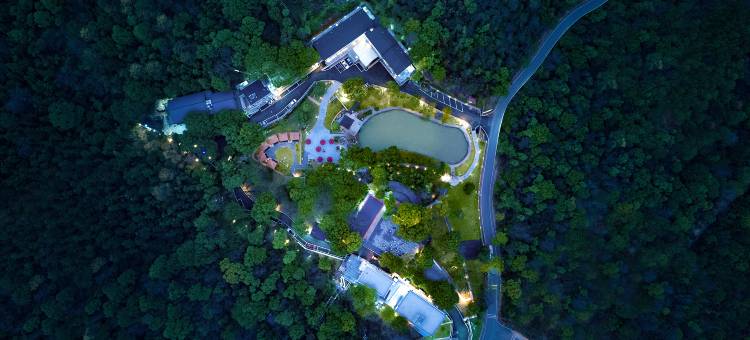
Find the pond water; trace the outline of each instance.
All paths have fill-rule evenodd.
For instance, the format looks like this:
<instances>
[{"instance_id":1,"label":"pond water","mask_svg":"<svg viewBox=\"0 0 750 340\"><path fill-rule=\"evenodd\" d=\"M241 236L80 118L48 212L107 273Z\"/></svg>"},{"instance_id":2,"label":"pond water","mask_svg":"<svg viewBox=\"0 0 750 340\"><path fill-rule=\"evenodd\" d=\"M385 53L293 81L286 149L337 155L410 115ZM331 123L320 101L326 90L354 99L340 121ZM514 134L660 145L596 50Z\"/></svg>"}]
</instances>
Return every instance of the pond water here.
<instances>
[{"instance_id":1,"label":"pond water","mask_svg":"<svg viewBox=\"0 0 750 340\"><path fill-rule=\"evenodd\" d=\"M376 115L367 120L360 130L358 136L360 146L369 147L376 152L391 146L429 156L449 164L456 164L465 158L468 151L468 141L464 133L458 128L444 125L431 121L426 120L408 112L400 110L391 110Z\"/></svg>"}]
</instances>

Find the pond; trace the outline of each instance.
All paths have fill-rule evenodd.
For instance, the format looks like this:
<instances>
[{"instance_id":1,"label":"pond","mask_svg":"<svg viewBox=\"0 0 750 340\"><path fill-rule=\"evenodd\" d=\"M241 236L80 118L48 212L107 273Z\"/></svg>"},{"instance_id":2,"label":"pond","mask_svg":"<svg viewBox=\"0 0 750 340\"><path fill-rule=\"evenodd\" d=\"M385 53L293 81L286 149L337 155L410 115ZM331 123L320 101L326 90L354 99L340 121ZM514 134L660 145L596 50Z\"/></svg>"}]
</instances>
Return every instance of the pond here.
<instances>
[{"instance_id":1,"label":"pond","mask_svg":"<svg viewBox=\"0 0 750 340\"><path fill-rule=\"evenodd\" d=\"M467 156L469 143L464 133L460 128L444 125L424 119L408 112L401 110L395 109L377 114L365 122L358 134L359 144L364 147L369 147L376 152L391 146L429 156L449 164L457 164Z\"/></svg>"}]
</instances>

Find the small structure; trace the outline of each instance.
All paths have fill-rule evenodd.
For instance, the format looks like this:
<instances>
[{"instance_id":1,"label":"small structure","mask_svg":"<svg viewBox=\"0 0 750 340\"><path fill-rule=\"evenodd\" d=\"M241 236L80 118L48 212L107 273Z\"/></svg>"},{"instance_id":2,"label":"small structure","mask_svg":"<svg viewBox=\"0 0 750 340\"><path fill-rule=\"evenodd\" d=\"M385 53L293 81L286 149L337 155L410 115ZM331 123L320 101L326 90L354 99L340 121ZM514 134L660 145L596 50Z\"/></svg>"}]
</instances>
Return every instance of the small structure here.
<instances>
[{"instance_id":1,"label":"small structure","mask_svg":"<svg viewBox=\"0 0 750 340\"><path fill-rule=\"evenodd\" d=\"M326 70L341 63L346 68L355 65L362 70L366 70L376 63L380 61L391 76L399 85L403 85L415 70L405 49L392 33L381 26L369 8L365 5L360 5L349 13L312 39L312 45L319 53Z\"/></svg>"},{"instance_id":2,"label":"small structure","mask_svg":"<svg viewBox=\"0 0 750 340\"><path fill-rule=\"evenodd\" d=\"M376 227L380 222L385 211L385 203L372 195L368 194L364 200L359 204L352 226L356 231L360 233L363 239L368 239Z\"/></svg>"},{"instance_id":3,"label":"small structure","mask_svg":"<svg viewBox=\"0 0 750 340\"><path fill-rule=\"evenodd\" d=\"M245 81L237 85L236 88L238 92L238 98L244 112L249 117L256 113L264 106L273 102L274 101L274 97L271 91L268 79L265 76L252 82Z\"/></svg>"},{"instance_id":4,"label":"small structure","mask_svg":"<svg viewBox=\"0 0 750 340\"><path fill-rule=\"evenodd\" d=\"M422 336L430 336L439 328L447 315L439 309L419 290L403 279L395 275L390 275L366 260L356 255L349 255L344 260L337 273L339 284L347 289L352 284L362 284L375 290L379 304L385 304L391 307L400 315L407 319Z\"/></svg>"},{"instance_id":5,"label":"small structure","mask_svg":"<svg viewBox=\"0 0 750 340\"><path fill-rule=\"evenodd\" d=\"M257 160L262 164L273 170L275 170L279 163L274 159L268 156L268 151L272 148L277 144L282 143L294 143L299 141L301 133L298 130L293 132L287 132L277 133L267 137L265 141L258 147L256 154Z\"/></svg>"},{"instance_id":6,"label":"small structure","mask_svg":"<svg viewBox=\"0 0 750 340\"><path fill-rule=\"evenodd\" d=\"M356 136L362 126L363 122L357 118L354 114L350 112L346 112L342 117L339 124L346 134L353 136Z\"/></svg>"},{"instance_id":7,"label":"small structure","mask_svg":"<svg viewBox=\"0 0 750 340\"><path fill-rule=\"evenodd\" d=\"M206 114L214 114L223 110L243 110L248 117L274 101L267 78L264 77L251 83L245 81L237 85L233 91L218 92L204 91L190 94L172 99L166 101L163 129L164 134L182 134L186 129L183 122L186 116L193 111ZM160 100L160 104L166 100Z\"/></svg>"}]
</instances>

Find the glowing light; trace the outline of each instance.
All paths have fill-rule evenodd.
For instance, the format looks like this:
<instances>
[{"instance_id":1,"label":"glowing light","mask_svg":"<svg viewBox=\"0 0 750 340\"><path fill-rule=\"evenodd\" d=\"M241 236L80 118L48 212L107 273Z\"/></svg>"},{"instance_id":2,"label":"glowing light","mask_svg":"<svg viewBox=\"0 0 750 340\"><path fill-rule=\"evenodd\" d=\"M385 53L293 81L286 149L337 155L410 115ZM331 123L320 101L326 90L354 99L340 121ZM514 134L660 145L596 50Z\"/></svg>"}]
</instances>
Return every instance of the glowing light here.
<instances>
[{"instance_id":1,"label":"glowing light","mask_svg":"<svg viewBox=\"0 0 750 340\"><path fill-rule=\"evenodd\" d=\"M213 158L210 156L208 156L208 159L211 160Z\"/></svg>"},{"instance_id":2,"label":"glowing light","mask_svg":"<svg viewBox=\"0 0 750 340\"><path fill-rule=\"evenodd\" d=\"M281 205L279 204L277 204L275 208L275 209L277 212L281 212Z\"/></svg>"},{"instance_id":3,"label":"glowing light","mask_svg":"<svg viewBox=\"0 0 750 340\"><path fill-rule=\"evenodd\" d=\"M195 158L195 162L199 162L199 159L197 158Z\"/></svg>"},{"instance_id":4,"label":"glowing light","mask_svg":"<svg viewBox=\"0 0 750 340\"><path fill-rule=\"evenodd\" d=\"M194 144L194 148L197 148L197 144Z\"/></svg>"},{"instance_id":5,"label":"glowing light","mask_svg":"<svg viewBox=\"0 0 750 340\"><path fill-rule=\"evenodd\" d=\"M459 305L463 306L464 307L466 306L473 301L473 295L471 291L463 291L458 293L459 297Z\"/></svg>"},{"instance_id":6,"label":"glowing light","mask_svg":"<svg viewBox=\"0 0 750 340\"><path fill-rule=\"evenodd\" d=\"M446 173L447 174L442 175L440 178L441 181L445 182L449 182L451 178L450 174Z\"/></svg>"},{"instance_id":7,"label":"glowing light","mask_svg":"<svg viewBox=\"0 0 750 340\"><path fill-rule=\"evenodd\" d=\"M289 243L289 239L286 239L285 241L285 245L287 245Z\"/></svg>"},{"instance_id":8,"label":"glowing light","mask_svg":"<svg viewBox=\"0 0 750 340\"><path fill-rule=\"evenodd\" d=\"M301 172L297 171L293 173L293 177L301 177Z\"/></svg>"},{"instance_id":9,"label":"glowing light","mask_svg":"<svg viewBox=\"0 0 750 340\"><path fill-rule=\"evenodd\" d=\"M236 219L233 219L232 222L233 224L236 223Z\"/></svg>"},{"instance_id":10,"label":"glowing light","mask_svg":"<svg viewBox=\"0 0 750 340\"><path fill-rule=\"evenodd\" d=\"M172 142L173 144L173 140L170 136L168 139L167 137L167 142L171 144Z\"/></svg>"}]
</instances>

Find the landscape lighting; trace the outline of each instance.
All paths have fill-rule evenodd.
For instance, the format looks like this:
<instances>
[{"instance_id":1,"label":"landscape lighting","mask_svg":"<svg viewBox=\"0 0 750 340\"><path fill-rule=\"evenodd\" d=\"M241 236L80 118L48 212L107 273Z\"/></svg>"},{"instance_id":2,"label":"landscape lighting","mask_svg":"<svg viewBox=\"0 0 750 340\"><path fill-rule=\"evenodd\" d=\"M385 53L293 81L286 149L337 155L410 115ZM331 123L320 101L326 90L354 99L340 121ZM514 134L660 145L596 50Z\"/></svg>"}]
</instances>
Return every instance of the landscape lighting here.
<instances>
[{"instance_id":1,"label":"landscape lighting","mask_svg":"<svg viewBox=\"0 0 750 340\"><path fill-rule=\"evenodd\" d=\"M450 174L446 173L447 174L442 175L440 178L441 181L445 182L449 182L451 178Z\"/></svg>"}]
</instances>

